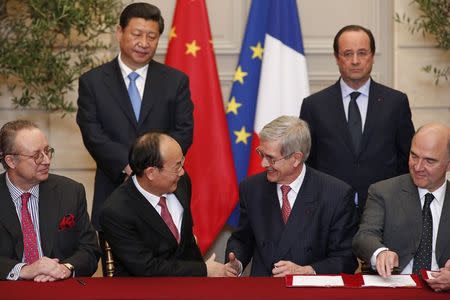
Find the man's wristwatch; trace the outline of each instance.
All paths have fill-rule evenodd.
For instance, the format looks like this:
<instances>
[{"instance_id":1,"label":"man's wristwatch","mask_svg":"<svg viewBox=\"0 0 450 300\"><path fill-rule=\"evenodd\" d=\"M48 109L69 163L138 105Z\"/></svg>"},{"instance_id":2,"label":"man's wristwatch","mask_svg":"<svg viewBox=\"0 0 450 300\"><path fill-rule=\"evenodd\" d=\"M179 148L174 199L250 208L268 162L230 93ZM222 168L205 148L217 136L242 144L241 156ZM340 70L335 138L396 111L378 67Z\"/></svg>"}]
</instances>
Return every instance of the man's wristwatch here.
<instances>
[{"instance_id":1,"label":"man's wristwatch","mask_svg":"<svg viewBox=\"0 0 450 300\"><path fill-rule=\"evenodd\" d=\"M63 263L63 264L70 272L70 273L69 277L73 276L74 270L74 266L72 264L68 263Z\"/></svg>"}]
</instances>

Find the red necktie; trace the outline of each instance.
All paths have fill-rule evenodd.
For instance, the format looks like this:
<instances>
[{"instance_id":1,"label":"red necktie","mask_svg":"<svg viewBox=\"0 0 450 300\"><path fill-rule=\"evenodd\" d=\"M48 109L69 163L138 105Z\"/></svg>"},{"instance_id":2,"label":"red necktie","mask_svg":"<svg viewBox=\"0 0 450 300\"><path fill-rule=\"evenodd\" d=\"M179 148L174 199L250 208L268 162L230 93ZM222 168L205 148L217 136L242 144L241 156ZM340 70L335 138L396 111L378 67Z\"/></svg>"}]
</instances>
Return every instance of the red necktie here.
<instances>
[{"instance_id":1,"label":"red necktie","mask_svg":"<svg viewBox=\"0 0 450 300\"><path fill-rule=\"evenodd\" d=\"M289 217L291 211L291 207L287 196L290 190L291 190L290 186L286 185L282 185L281 187L282 195L282 207L281 209L282 213L282 217L285 224L286 224Z\"/></svg>"},{"instance_id":2,"label":"red necktie","mask_svg":"<svg viewBox=\"0 0 450 300\"><path fill-rule=\"evenodd\" d=\"M166 197L160 197L160 200L158 204L161 208L161 216L164 221L176 239L178 243L180 242L180 238L179 233L175 225L171 215L167 207L166 201Z\"/></svg>"},{"instance_id":3,"label":"red necktie","mask_svg":"<svg viewBox=\"0 0 450 300\"><path fill-rule=\"evenodd\" d=\"M39 259L38 247L37 238L34 226L32 222L31 216L28 210L27 205L29 198L30 200L31 193L23 193L21 196L22 205L21 209L22 223L22 231L23 237L24 253L25 263L30 264L34 262Z\"/></svg>"}]
</instances>

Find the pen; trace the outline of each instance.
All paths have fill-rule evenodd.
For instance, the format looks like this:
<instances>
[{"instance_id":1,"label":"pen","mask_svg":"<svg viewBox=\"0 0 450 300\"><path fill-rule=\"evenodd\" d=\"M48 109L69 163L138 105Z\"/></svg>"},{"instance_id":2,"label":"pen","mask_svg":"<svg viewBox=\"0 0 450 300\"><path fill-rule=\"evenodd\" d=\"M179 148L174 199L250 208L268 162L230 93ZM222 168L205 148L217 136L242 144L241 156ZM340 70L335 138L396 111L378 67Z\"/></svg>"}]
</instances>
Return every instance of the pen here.
<instances>
[{"instance_id":1,"label":"pen","mask_svg":"<svg viewBox=\"0 0 450 300\"><path fill-rule=\"evenodd\" d=\"M75 278L78 283L83 286L86 286L86 282L80 279L76 278Z\"/></svg>"}]
</instances>

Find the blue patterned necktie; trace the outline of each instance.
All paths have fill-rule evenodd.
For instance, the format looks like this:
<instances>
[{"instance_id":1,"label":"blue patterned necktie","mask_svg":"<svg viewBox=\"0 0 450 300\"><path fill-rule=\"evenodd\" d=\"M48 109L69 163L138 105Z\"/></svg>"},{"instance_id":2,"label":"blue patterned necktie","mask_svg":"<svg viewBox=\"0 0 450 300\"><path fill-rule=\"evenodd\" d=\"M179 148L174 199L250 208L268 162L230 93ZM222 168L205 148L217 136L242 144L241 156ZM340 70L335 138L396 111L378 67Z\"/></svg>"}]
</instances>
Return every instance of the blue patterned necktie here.
<instances>
[{"instance_id":1,"label":"blue patterned necktie","mask_svg":"<svg viewBox=\"0 0 450 300\"><path fill-rule=\"evenodd\" d=\"M432 243L433 225L431 212L430 205L434 198L433 194L427 193L425 196L425 201L422 212L422 234L420 243L417 251L414 257L413 264L413 273L419 274L421 269L431 270L432 256Z\"/></svg>"},{"instance_id":2,"label":"blue patterned necktie","mask_svg":"<svg viewBox=\"0 0 450 300\"><path fill-rule=\"evenodd\" d=\"M141 98L138 90L136 84L136 80L139 76L140 75L135 72L131 72L128 76L128 77L130 81L128 89L129 96L130 98L134 113L137 121L139 121L140 110L141 106Z\"/></svg>"}]
</instances>

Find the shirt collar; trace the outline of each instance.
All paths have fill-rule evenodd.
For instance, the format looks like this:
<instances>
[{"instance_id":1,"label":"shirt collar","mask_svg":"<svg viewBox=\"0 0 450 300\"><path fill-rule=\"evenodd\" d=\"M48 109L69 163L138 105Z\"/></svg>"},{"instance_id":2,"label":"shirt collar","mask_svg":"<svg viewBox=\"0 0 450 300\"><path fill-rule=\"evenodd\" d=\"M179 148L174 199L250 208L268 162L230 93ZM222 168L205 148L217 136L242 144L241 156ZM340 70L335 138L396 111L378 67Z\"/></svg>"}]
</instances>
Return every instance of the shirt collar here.
<instances>
[{"instance_id":1,"label":"shirt collar","mask_svg":"<svg viewBox=\"0 0 450 300\"><path fill-rule=\"evenodd\" d=\"M290 189L291 188L297 195L303 182L305 177L306 171L306 166L304 163L302 166L302 170L298 177L291 183L289 185ZM277 189L281 189L279 188L283 185L281 184L277 184Z\"/></svg>"},{"instance_id":2,"label":"shirt collar","mask_svg":"<svg viewBox=\"0 0 450 300\"><path fill-rule=\"evenodd\" d=\"M143 188L140 185L135 174L134 176L133 174L132 179L135 185L138 190L150 203L155 209L158 204L160 200L160 196L157 196L147 191ZM167 198L168 196L168 194L163 194L161 197L163 196Z\"/></svg>"},{"instance_id":3,"label":"shirt collar","mask_svg":"<svg viewBox=\"0 0 450 300\"><path fill-rule=\"evenodd\" d=\"M119 67L120 67L122 75L124 78L129 76L128 75L132 72L135 72L145 80L146 78L148 68L149 64L147 64L144 66L138 69L134 70L134 71L125 64L121 58L121 53L119 53L118 58Z\"/></svg>"},{"instance_id":4,"label":"shirt collar","mask_svg":"<svg viewBox=\"0 0 450 300\"><path fill-rule=\"evenodd\" d=\"M445 194L447 186L447 180L445 180L443 184L437 189L433 192L430 192L429 190L421 188L418 188L419 196L422 200L427 193L432 193L434 197L434 200L438 202L439 203L443 202L445 198Z\"/></svg>"},{"instance_id":5,"label":"shirt collar","mask_svg":"<svg viewBox=\"0 0 450 300\"><path fill-rule=\"evenodd\" d=\"M24 191L14 185L9 178L7 171L6 173L6 184L13 200L14 201L18 201L23 193L27 193L28 192L37 199L39 199L39 184L36 185L32 187L27 191Z\"/></svg>"},{"instance_id":6,"label":"shirt collar","mask_svg":"<svg viewBox=\"0 0 450 300\"><path fill-rule=\"evenodd\" d=\"M340 84L341 90L343 97L348 97L351 93L355 91L354 89L348 86L342 78L340 80ZM359 89L355 90L359 92L363 95L368 97L369 96L369 92L371 80L371 78L369 78L363 86L362 85Z\"/></svg>"}]
</instances>

